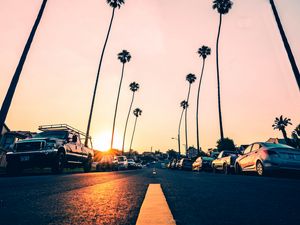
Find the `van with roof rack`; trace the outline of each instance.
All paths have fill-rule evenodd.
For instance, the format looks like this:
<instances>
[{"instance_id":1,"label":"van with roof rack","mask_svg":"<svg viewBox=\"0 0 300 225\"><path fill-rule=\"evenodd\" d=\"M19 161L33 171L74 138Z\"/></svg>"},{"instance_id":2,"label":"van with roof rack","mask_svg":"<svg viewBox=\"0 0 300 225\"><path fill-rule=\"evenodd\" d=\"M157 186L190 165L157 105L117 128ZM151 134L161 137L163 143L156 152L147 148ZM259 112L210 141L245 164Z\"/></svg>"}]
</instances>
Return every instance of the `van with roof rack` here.
<instances>
[{"instance_id":1,"label":"van with roof rack","mask_svg":"<svg viewBox=\"0 0 300 225\"><path fill-rule=\"evenodd\" d=\"M41 168L50 167L55 174L62 173L65 168L73 168L82 167L86 173L91 170L94 155L94 151L90 147L92 148L91 137L88 137L89 142L87 147L81 141L86 138L86 134L66 124L55 124L53 125L43 125L38 128L41 132L30 138L16 142L12 150L6 154L7 166L7 174L14 175L21 173L23 169L37 167Z\"/></svg>"}]
</instances>

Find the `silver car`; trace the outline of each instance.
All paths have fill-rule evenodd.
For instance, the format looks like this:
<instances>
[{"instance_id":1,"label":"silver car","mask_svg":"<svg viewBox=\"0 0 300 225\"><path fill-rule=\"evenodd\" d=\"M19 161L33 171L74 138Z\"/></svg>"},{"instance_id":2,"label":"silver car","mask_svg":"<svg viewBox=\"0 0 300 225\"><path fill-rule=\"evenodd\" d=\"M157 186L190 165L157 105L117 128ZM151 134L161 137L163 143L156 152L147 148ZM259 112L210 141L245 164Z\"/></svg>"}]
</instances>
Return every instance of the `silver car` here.
<instances>
[{"instance_id":1,"label":"silver car","mask_svg":"<svg viewBox=\"0 0 300 225\"><path fill-rule=\"evenodd\" d=\"M235 172L238 173L251 171L255 171L258 175L262 176L269 172L281 170L300 170L300 151L287 145L270 143L262 142L257 142L250 145L244 150L243 154L239 156L236 160L235 165Z\"/></svg>"}]
</instances>

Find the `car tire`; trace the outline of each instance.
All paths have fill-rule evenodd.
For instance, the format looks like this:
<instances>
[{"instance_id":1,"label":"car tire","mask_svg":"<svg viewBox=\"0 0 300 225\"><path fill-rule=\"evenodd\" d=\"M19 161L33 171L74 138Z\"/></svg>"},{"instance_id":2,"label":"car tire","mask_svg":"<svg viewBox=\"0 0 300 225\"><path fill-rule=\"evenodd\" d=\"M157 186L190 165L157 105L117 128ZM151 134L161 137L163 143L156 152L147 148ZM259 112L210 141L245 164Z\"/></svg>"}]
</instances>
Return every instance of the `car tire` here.
<instances>
[{"instance_id":1,"label":"car tire","mask_svg":"<svg viewBox=\"0 0 300 225\"><path fill-rule=\"evenodd\" d=\"M63 172L65 165L65 156L63 152L58 152L58 153L53 164L52 169L52 173L55 174L59 174L63 173Z\"/></svg>"},{"instance_id":2,"label":"car tire","mask_svg":"<svg viewBox=\"0 0 300 225\"><path fill-rule=\"evenodd\" d=\"M223 171L225 175L228 175L230 172L228 167L226 163L223 165Z\"/></svg>"},{"instance_id":3,"label":"car tire","mask_svg":"<svg viewBox=\"0 0 300 225\"><path fill-rule=\"evenodd\" d=\"M235 166L235 174L240 175L242 174L242 170L239 164L237 163Z\"/></svg>"},{"instance_id":4,"label":"car tire","mask_svg":"<svg viewBox=\"0 0 300 225\"><path fill-rule=\"evenodd\" d=\"M261 161L257 161L256 166L256 171L259 176L265 176L265 172L264 167Z\"/></svg>"},{"instance_id":5,"label":"car tire","mask_svg":"<svg viewBox=\"0 0 300 225\"><path fill-rule=\"evenodd\" d=\"M16 176L21 174L22 172L22 168L17 164L8 163L6 167L6 171L9 176Z\"/></svg>"},{"instance_id":6,"label":"car tire","mask_svg":"<svg viewBox=\"0 0 300 225\"><path fill-rule=\"evenodd\" d=\"M214 165L212 165L212 169L213 173L217 173L217 171Z\"/></svg>"},{"instance_id":7,"label":"car tire","mask_svg":"<svg viewBox=\"0 0 300 225\"><path fill-rule=\"evenodd\" d=\"M87 173L91 171L92 167L92 159L89 155L88 159L84 164L83 168L85 173Z\"/></svg>"}]
</instances>

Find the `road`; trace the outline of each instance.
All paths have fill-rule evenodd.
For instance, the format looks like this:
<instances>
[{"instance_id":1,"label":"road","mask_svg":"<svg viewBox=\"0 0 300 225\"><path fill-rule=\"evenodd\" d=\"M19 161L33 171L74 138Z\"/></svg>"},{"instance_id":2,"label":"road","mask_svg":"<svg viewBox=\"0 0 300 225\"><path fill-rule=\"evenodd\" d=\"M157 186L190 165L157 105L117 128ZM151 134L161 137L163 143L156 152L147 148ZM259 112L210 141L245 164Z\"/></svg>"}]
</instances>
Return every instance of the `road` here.
<instances>
[{"instance_id":1,"label":"road","mask_svg":"<svg viewBox=\"0 0 300 225\"><path fill-rule=\"evenodd\" d=\"M160 184L170 209L177 224L225 225L234 224L252 225L265 224L297 224L300 219L300 193L300 177L265 177L215 174L203 172L197 173L186 171L178 171L163 169L157 169L157 175L152 174L152 168L132 171L93 173L68 173L61 175L40 174L17 177L0 177L0 225L36 224L135 224L149 184Z\"/></svg>"}]
</instances>

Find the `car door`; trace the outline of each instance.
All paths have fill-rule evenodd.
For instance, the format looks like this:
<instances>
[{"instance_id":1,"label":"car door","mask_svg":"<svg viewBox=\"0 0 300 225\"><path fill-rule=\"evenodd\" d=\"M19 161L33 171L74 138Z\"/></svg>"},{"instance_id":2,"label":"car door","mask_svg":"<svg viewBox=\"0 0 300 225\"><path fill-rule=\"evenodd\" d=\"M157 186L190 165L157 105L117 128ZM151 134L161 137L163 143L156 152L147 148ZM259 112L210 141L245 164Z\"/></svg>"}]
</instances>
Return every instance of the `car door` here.
<instances>
[{"instance_id":1,"label":"car door","mask_svg":"<svg viewBox=\"0 0 300 225\"><path fill-rule=\"evenodd\" d=\"M249 162L248 158L252 148L252 145L249 145L244 151L242 156L240 156L240 158L238 162L240 166L243 170L248 168L249 164L248 166L249 163L248 160Z\"/></svg>"},{"instance_id":2,"label":"car door","mask_svg":"<svg viewBox=\"0 0 300 225\"><path fill-rule=\"evenodd\" d=\"M261 146L259 143L254 143L252 147L251 151L248 158L249 164L248 162L249 166L249 169L254 170L256 169L256 158L258 157L256 157Z\"/></svg>"}]
</instances>

